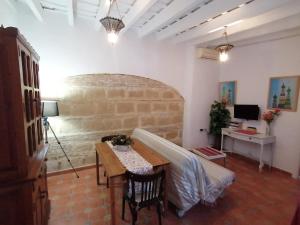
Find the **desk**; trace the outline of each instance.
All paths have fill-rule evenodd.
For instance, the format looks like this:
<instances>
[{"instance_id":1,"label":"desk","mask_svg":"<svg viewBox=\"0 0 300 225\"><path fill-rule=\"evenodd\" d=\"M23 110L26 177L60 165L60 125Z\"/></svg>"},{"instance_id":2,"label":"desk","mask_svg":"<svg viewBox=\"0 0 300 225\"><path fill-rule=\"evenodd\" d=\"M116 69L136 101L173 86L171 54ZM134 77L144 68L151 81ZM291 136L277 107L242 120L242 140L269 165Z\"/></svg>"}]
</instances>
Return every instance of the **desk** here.
<instances>
[{"instance_id":1,"label":"desk","mask_svg":"<svg viewBox=\"0 0 300 225\"><path fill-rule=\"evenodd\" d=\"M106 171L106 176L108 177L110 190L111 212L111 225L116 225L115 206L115 188L120 187L120 183L115 183L119 179L123 180L126 170L125 166L122 164L118 158L107 144L108 143L96 143L96 160L97 178L99 181L99 155L101 159L102 164ZM168 170L168 166L170 162L147 146L138 140L133 138L132 148L138 153L147 161L153 166L154 171L160 168L165 169L166 173L164 196L164 205L166 211L167 209L167 188Z\"/></svg>"},{"instance_id":2,"label":"desk","mask_svg":"<svg viewBox=\"0 0 300 225\"><path fill-rule=\"evenodd\" d=\"M249 142L258 144L260 145L259 170L261 172L263 168L264 164L263 159L264 146L266 145L270 145L271 155L269 163L269 166L272 167L273 159L273 144L276 140L276 136L270 136L263 134L258 134L250 135L238 132L236 130L228 128L222 128L221 148L221 150L223 153L224 136L228 136L234 139L232 140L236 140L235 139ZM233 150L233 145L232 148L231 153Z\"/></svg>"}]
</instances>

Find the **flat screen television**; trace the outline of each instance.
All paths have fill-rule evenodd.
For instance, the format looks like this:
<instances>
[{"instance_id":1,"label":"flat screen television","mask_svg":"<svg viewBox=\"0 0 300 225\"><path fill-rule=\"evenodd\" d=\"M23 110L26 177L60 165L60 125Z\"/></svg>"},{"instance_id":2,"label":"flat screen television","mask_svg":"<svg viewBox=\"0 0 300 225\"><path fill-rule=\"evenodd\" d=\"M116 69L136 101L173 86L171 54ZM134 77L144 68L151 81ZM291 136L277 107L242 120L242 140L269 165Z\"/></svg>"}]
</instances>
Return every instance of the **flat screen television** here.
<instances>
[{"instance_id":1,"label":"flat screen television","mask_svg":"<svg viewBox=\"0 0 300 225\"><path fill-rule=\"evenodd\" d=\"M259 118L259 109L258 105L247 105L235 104L234 107L234 118L250 120L258 120Z\"/></svg>"}]
</instances>

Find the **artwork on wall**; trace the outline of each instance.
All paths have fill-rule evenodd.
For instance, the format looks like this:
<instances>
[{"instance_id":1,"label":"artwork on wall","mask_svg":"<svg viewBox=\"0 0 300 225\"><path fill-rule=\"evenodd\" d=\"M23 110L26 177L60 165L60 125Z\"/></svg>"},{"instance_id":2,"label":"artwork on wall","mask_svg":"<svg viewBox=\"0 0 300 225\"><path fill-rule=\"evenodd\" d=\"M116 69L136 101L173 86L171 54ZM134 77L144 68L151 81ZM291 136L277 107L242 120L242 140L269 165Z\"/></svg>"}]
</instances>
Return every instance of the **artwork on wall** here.
<instances>
[{"instance_id":1,"label":"artwork on wall","mask_svg":"<svg viewBox=\"0 0 300 225\"><path fill-rule=\"evenodd\" d=\"M270 78L269 90L268 99L268 109L271 109L278 108L285 111L297 111L297 106L299 91L299 86L300 76L294 76L290 77L276 77Z\"/></svg>"},{"instance_id":2,"label":"artwork on wall","mask_svg":"<svg viewBox=\"0 0 300 225\"><path fill-rule=\"evenodd\" d=\"M220 100L221 102L225 102L227 106L233 106L235 104L236 98L236 81L229 81L225 82L220 82L219 93L220 91Z\"/></svg>"}]
</instances>

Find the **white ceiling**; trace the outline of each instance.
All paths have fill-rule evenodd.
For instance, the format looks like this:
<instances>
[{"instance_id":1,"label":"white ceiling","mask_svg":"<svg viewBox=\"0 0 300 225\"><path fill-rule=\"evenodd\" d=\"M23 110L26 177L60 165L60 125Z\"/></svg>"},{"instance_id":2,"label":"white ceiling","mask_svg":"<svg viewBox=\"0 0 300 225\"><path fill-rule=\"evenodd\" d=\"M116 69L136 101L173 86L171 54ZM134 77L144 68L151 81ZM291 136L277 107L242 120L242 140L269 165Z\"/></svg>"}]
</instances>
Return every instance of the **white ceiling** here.
<instances>
[{"instance_id":1,"label":"white ceiling","mask_svg":"<svg viewBox=\"0 0 300 225\"><path fill-rule=\"evenodd\" d=\"M122 33L126 32L129 29L142 38L148 35L155 35L158 40L169 40L175 43L191 43L202 46L212 46L223 40L224 25L226 26L229 37L236 41L252 37L265 35L286 30L296 29L300 27L300 0L117 0L121 16L125 24L125 28ZM95 30L101 29L101 25L98 21L107 14L109 6L109 0L4 0L11 5L18 4L18 1L23 1L31 10L38 20L42 21L47 11L52 11L58 13L65 14L71 26L76 26L76 19L81 18L90 21L95 24ZM112 16L118 16L115 4L111 10Z\"/></svg>"}]
</instances>

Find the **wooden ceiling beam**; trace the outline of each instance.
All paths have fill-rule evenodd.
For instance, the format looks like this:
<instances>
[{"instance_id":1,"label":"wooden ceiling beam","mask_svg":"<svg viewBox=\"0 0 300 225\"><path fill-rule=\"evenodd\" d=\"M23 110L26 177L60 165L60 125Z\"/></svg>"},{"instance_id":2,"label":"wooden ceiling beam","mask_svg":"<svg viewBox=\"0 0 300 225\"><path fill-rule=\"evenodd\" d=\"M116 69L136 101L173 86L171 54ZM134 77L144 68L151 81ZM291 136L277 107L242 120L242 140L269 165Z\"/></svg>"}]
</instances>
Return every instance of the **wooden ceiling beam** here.
<instances>
[{"instance_id":1,"label":"wooden ceiling beam","mask_svg":"<svg viewBox=\"0 0 300 225\"><path fill-rule=\"evenodd\" d=\"M74 0L67 0L67 11L68 21L69 25L73 27L74 25Z\"/></svg>"},{"instance_id":2,"label":"wooden ceiling beam","mask_svg":"<svg viewBox=\"0 0 300 225\"><path fill-rule=\"evenodd\" d=\"M267 34L295 28L300 26L300 2L294 2L294 3L273 10L257 16L246 20L239 26L233 26L226 29L229 35L229 42L235 42L241 39L249 39L253 38L258 35L262 36ZM225 40L222 34L223 31L218 31L196 39L192 42L188 42L193 45L210 46L219 44Z\"/></svg>"},{"instance_id":3,"label":"wooden ceiling beam","mask_svg":"<svg viewBox=\"0 0 300 225\"><path fill-rule=\"evenodd\" d=\"M121 31L121 33L125 33L141 16L155 4L158 0L144 0L142 1L136 1L134 5L130 9L129 13L123 18L123 23L124 21L125 26Z\"/></svg>"},{"instance_id":4,"label":"wooden ceiling beam","mask_svg":"<svg viewBox=\"0 0 300 225\"><path fill-rule=\"evenodd\" d=\"M204 24L194 29L179 35L172 40L177 43L184 42L207 35L210 31L218 28L235 22L241 20L245 20L249 18L254 17L272 10L282 6L292 1L290 0L271 0L273 1L265 0L261 0L259 1L255 1L241 8L232 11L215 19ZM239 26L243 26L242 22Z\"/></svg>"},{"instance_id":5,"label":"wooden ceiling beam","mask_svg":"<svg viewBox=\"0 0 300 225\"><path fill-rule=\"evenodd\" d=\"M12 11L17 12L17 10L14 2L10 0L5 0L6 3Z\"/></svg>"},{"instance_id":6,"label":"wooden ceiling beam","mask_svg":"<svg viewBox=\"0 0 300 225\"><path fill-rule=\"evenodd\" d=\"M162 40L173 36L177 33L179 33L188 28L196 26L200 23L210 18L212 18L226 11L236 7L247 1L245 0L215 0L205 5L203 5L196 11L167 28L161 31L157 34L157 39Z\"/></svg>"},{"instance_id":7,"label":"wooden ceiling beam","mask_svg":"<svg viewBox=\"0 0 300 225\"><path fill-rule=\"evenodd\" d=\"M39 0L25 0L25 2L32 12L37 19L41 22L43 22L43 10L41 4Z\"/></svg>"},{"instance_id":8,"label":"wooden ceiling beam","mask_svg":"<svg viewBox=\"0 0 300 225\"><path fill-rule=\"evenodd\" d=\"M171 4L164 9L150 21L140 29L139 33L138 31L140 37L143 37L152 33L169 22L175 18L179 16L186 11L192 8L203 1L204 0L198 1L200 0L174 0Z\"/></svg>"},{"instance_id":9,"label":"wooden ceiling beam","mask_svg":"<svg viewBox=\"0 0 300 225\"><path fill-rule=\"evenodd\" d=\"M95 28L98 32L102 27L102 24L100 23L100 19L106 16L108 12L110 4L109 4L111 0L101 0L100 3L100 4L96 17L95 24Z\"/></svg>"}]
</instances>

